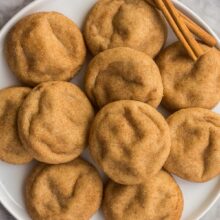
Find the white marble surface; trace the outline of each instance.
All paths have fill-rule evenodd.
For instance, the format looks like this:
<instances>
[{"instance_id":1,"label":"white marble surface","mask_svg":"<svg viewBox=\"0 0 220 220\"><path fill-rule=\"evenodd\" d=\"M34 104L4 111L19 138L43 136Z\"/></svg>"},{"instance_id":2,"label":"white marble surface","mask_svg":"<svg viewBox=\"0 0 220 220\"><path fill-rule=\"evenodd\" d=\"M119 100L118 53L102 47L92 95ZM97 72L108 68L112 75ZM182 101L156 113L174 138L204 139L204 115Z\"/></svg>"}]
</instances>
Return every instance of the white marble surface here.
<instances>
[{"instance_id":1,"label":"white marble surface","mask_svg":"<svg viewBox=\"0 0 220 220\"><path fill-rule=\"evenodd\" d=\"M188 6L192 9L204 19L216 32L220 37L220 0L179 0ZM0 0L0 28L4 25L7 20L17 11L25 5L32 1L33 0ZM220 202L219 200L216 204L201 220L220 220ZM0 205L0 220L14 220L14 218Z\"/></svg>"}]
</instances>

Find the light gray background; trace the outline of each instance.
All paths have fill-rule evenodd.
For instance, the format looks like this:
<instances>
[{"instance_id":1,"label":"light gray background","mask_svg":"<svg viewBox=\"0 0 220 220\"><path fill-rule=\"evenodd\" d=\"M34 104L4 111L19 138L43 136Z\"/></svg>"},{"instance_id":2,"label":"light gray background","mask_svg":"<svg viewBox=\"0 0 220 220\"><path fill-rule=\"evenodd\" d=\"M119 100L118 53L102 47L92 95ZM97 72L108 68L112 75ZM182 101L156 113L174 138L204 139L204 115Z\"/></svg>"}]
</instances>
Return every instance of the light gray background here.
<instances>
[{"instance_id":1,"label":"light gray background","mask_svg":"<svg viewBox=\"0 0 220 220\"><path fill-rule=\"evenodd\" d=\"M192 9L204 19L216 32L220 37L220 0L179 0L188 6ZM7 21L11 17L20 9L25 5L31 2L33 0L0 0L0 29ZM214 207L207 213L205 217L200 220L220 220L220 201L218 201ZM14 220L14 218L0 205L0 220Z\"/></svg>"}]
</instances>

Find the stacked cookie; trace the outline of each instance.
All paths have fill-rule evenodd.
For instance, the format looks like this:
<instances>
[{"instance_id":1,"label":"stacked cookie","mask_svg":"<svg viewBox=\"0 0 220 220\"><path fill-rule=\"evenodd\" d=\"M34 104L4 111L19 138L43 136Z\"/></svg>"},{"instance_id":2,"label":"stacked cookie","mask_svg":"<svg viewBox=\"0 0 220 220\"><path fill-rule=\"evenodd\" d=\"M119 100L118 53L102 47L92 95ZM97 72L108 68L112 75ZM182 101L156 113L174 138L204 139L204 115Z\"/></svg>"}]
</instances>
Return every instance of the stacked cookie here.
<instances>
[{"instance_id":1,"label":"stacked cookie","mask_svg":"<svg viewBox=\"0 0 220 220\"><path fill-rule=\"evenodd\" d=\"M77 86L69 82L64 82L69 80L78 72L85 60L86 49L82 34L76 25L68 18L58 12L42 12L26 16L14 26L6 38L5 53L10 68L23 83L28 86L35 86L34 88L24 87L13 87L0 90L0 123L2 134L0 138L2 144L0 150L0 158L8 163L19 164L28 163L34 159L40 161L31 172L26 181L25 194L26 207L32 219L66 219L88 219L99 209L102 199L103 184L100 175L93 166L79 157L87 145L90 126L94 117L94 109L84 92Z\"/></svg>"},{"instance_id":2,"label":"stacked cookie","mask_svg":"<svg viewBox=\"0 0 220 220\"><path fill-rule=\"evenodd\" d=\"M84 35L88 48L94 56L87 68L85 78L85 93L77 86L67 81L74 77L85 61L86 49L83 36L77 26L68 18L58 12L42 12L29 15L17 23L8 34L5 46L5 54L10 68L25 86L7 88L0 91L0 125L2 133L1 138L0 158L8 163L19 164L27 163L35 159L39 162L27 178L25 192L26 207L32 219L87 220L102 206L106 220L153 220L162 219L175 220L180 219L183 207L183 197L179 187L170 172L190 181L201 182L207 181L220 174L220 116L210 110L220 101L220 54L217 49L202 45L206 53L195 62L189 57L181 44L177 42L162 51L167 35L167 29L164 21L157 10L143 0L99 0L90 11L84 26ZM104 190L101 178L93 166L79 157L88 144L91 156L100 168L109 178ZM166 120L156 109L162 103L170 111L177 111Z\"/></svg>"}]
</instances>

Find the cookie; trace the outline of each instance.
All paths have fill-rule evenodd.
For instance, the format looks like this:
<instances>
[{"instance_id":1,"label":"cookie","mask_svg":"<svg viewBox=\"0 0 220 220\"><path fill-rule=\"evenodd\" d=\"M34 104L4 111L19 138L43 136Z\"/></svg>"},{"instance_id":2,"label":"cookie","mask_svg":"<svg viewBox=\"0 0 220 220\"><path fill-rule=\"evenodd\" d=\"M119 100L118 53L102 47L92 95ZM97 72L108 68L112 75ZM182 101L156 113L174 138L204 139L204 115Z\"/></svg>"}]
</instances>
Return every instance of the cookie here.
<instances>
[{"instance_id":1,"label":"cookie","mask_svg":"<svg viewBox=\"0 0 220 220\"><path fill-rule=\"evenodd\" d=\"M167 29L164 21L157 10L143 0L99 0L90 11L84 26L84 35L88 46L93 55L95 55L104 50L117 47L129 47L144 52L152 57L156 56L163 46L166 40L167 34Z\"/></svg>"},{"instance_id":2,"label":"cookie","mask_svg":"<svg viewBox=\"0 0 220 220\"><path fill-rule=\"evenodd\" d=\"M33 86L42 82L56 80L68 81L74 76L81 67L85 59L86 49L82 35L79 29L73 21L61 14L56 12L41 12L39 13L35 13L26 17L21 20L12 28L7 37L5 48L6 57L10 68L17 76L21 81L29 85Z\"/></svg>"},{"instance_id":3,"label":"cookie","mask_svg":"<svg viewBox=\"0 0 220 220\"><path fill-rule=\"evenodd\" d=\"M33 159L28 152L24 149L18 135L17 122L17 116L20 106L23 102L25 98L31 90L30 88L26 87L13 87L0 90L0 129L1 133L0 138L0 159L6 162L14 164L24 164L29 162Z\"/></svg>"},{"instance_id":4,"label":"cookie","mask_svg":"<svg viewBox=\"0 0 220 220\"><path fill-rule=\"evenodd\" d=\"M104 195L103 207L104 215L106 220L135 220L133 219L142 220L160 220L164 219L175 220L179 220L181 216L183 207L183 199L182 194L180 189L171 175L164 171L160 171L156 176L149 178L141 184L137 185L129 185L127 186L118 184L111 181L108 184L105 190Z\"/></svg>"},{"instance_id":5,"label":"cookie","mask_svg":"<svg viewBox=\"0 0 220 220\"><path fill-rule=\"evenodd\" d=\"M170 116L167 120L170 128L171 136L171 152L165 165L165 169L172 173L173 173L184 179L191 181L198 182L204 182L209 180L220 174L220 115L217 114L209 110L200 108L191 108L187 109L184 109L177 112Z\"/></svg>"},{"instance_id":6,"label":"cookie","mask_svg":"<svg viewBox=\"0 0 220 220\"><path fill-rule=\"evenodd\" d=\"M42 83L33 89L21 106L18 117L18 125L20 137L24 146L34 158L42 162L54 164L67 162L79 156L87 144L87 139L90 125L94 116L94 111L89 101L85 95L76 85L66 82L52 81Z\"/></svg>"},{"instance_id":7,"label":"cookie","mask_svg":"<svg viewBox=\"0 0 220 220\"><path fill-rule=\"evenodd\" d=\"M141 102L129 100L124 100L111 103L102 108L95 117L90 131L89 144L90 152L93 158L107 175L113 180L118 183L127 185L138 184L158 173L163 166L170 152L170 139L169 128L163 116L153 108L147 104Z\"/></svg>"},{"instance_id":8,"label":"cookie","mask_svg":"<svg viewBox=\"0 0 220 220\"><path fill-rule=\"evenodd\" d=\"M218 103L220 99L220 52L215 48L210 48L206 46L201 44L203 50L207 52L203 55L195 62L191 59L183 47L180 42L176 42L162 51L156 61L158 65L160 70L164 88L164 96L162 102L164 106L171 110L176 110L184 108L193 107L198 107L210 109L214 107Z\"/></svg>"},{"instance_id":9,"label":"cookie","mask_svg":"<svg viewBox=\"0 0 220 220\"><path fill-rule=\"evenodd\" d=\"M51 219L56 220L89 220L92 215L97 211L101 203L102 195L102 182L100 176L93 166L81 159L77 159L66 164L52 165L40 164L36 166L27 179L25 190L25 201L28 212L33 220L47 220Z\"/></svg>"},{"instance_id":10,"label":"cookie","mask_svg":"<svg viewBox=\"0 0 220 220\"><path fill-rule=\"evenodd\" d=\"M87 94L92 102L97 106L101 107L111 102L119 100L135 100L144 102L149 104L154 107L156 107L160 104L163 94L163 87L161 78L159 70L157 66L151 57L142 52L136 51L136 50L124 47L120 47L118 48L110 49L103 52L99 54L91 61L87 70L85 81L85 87Z\"/></svg>"}]
</instances>

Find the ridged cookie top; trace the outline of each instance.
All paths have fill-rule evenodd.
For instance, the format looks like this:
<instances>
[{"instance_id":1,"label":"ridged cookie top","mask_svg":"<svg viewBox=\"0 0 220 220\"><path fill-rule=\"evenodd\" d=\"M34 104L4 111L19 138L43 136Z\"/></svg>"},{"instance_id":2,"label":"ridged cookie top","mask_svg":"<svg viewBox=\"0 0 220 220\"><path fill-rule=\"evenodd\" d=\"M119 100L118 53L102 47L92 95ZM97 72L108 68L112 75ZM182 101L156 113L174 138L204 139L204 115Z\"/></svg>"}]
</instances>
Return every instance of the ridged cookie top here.
<instances>
[{"instance_id":1,"label":"ridged cookie top","mask_svg":"<svg viewBox=\"0 0 220 220\"><path fill-rule=\"evenodd\" d=\"M101 203L102 197L102 182L97 170L88 163L81 159L77 159L66 164L54 165L50 165L40 164L36 166L29 176L26 182L25 200L28 211L33 220L62 220L89 220L92 215L97 211Z\"/></svg>"},{"instance_id":2,"label":"ridged cookie top","mask_svg":"<svg viewBox=\"0 0 220 220\"><path fill-rule=\"evenodd\" d=\"M163 94L163 87L161 78L159 70L153 59L144 53L129 48L123 47L118 48L110 49L98 54L90 63L86 72L85 85L86 92L93 103L98 106L101 107L111 102L119 100L135 100L144 102L156 108L160 104Z\"/></svg>"},{"instance_id":3,"label":"ridged cookie top","mask_svg":"<svg viewBox=\"0 0 220 220\"><path fill-rule=\"evenodd\" d=\"M86 50L82 35L79 29L75 24L75 23L60 13L54 12L43 12L39 13L36 13L23 18L12 28L7 37L5 50L8 63L11 69L18 77L22 81L27 84L32 86L45 81L56 80L70 80L76 73L84 62Z\"/></svg>"},{"instance_id":4,"label":"ridged cookie top","mask_svg":"<svg viewBox=\"0 0 220 220\"><path fill-rule=\"evenodd\" d=\"M147 178L143 184L126 186L117 184L112 181L108 183L105 189L104 195L103 206L104 215L106 220L160 220L164 219L171 220L179 220L181 216L183 207L183 199L182 194L178 186L175 181L168 173L164 171L160 171L156 176Z\"/></svg>"},{"instance_id":5,"label":"ridged cookie top","mask_svg":"<svg viewBox=\"0 0 220 220\"><path fill-rule=\"evenodd\" d=\"M60 163L69 161L77 157L83 150L86 146L89 129L91 123L94 115L93 109L89 101L83 92L76 85L66 82L52 81L40 84L32 90L21 107L19 114L18 123L20 137L25 147L33 156L37 160L47 163Z\"/></svg>"},{"instance_id":6,"label":"ridged cookie top","mask_svg":"<svg viewBox=\"0 0 220 220\"><path fill-rule=\"evenodd\" d=\"M0 137L0 159L5 161L9 163L18 164L22 164L30 162L32 160L32 156L26 151L21 142L18 134L17 121L17 116L19 109L22 104L24 100L31 90L30 88L26 87L13 87L0 90L0 132L1 130Z\"/></svg>"},{"instance_id":7,"label":"ridged cookie top","mask_svg":"<svg viewBox=\"0 0 220 220\"><path fill-rule=\"evenodd\" d=\"M178 41L161 52L156 61L160 70L164 88L164 96L162 102L166 107L172 110L177 110L183 108L194 107L198 107L212 109L220 100L220 52L215 48L210 48L204 45L201 45L203 50L207 52L203 55L195 62L190 58L185 50L182 45Z\"/></svg>"},{"instance_id":8,"label":"ridged cookie top","mask_svg":"<svg viewBox=\"0 0 220 220\"><path fill-rule=\"evenodd\" d=\"M142 182L147 178L158 173L164 164L170 152L170 137L168 125L162 115L150 106L144 103L136 101L131 101L127 100L114 102L107 105L99 111L95 118L91 128L89 142L90 151L92 156L95 160L109 177L116 182L123 184L137 184Z\"/></svg>"},{"instance_id":9,"label":"ridged cookie top","mask_svg":"<svg viewBox=\"0 0 220 220\"><path fill-rule=\"evenodd\" d=\"M92 53L95 55L104 50L117 47L128 47L145 52L152 57L156 56L166 41L167 32L165 24L157 10L155 9L143 0L100 0L95 5L90 12L87 18L84 29L84 33L87 44Z\"/></svg>"},{"instance_id":10,"label":"ridged cookie top","mask_svg":"<svg viewBox=\"0 0 220 220\"><path fill-rule=\"evenodd\" d=\"M220 115L217 114L209 110L200 108L187 108L179 111L170 116L167 120L170 128L171 136L171 152L165 165L165 167L168 171L173 173L187 180L198 182L204 182L209 180L220 174Z\"/></svg>"}]
</instances>

